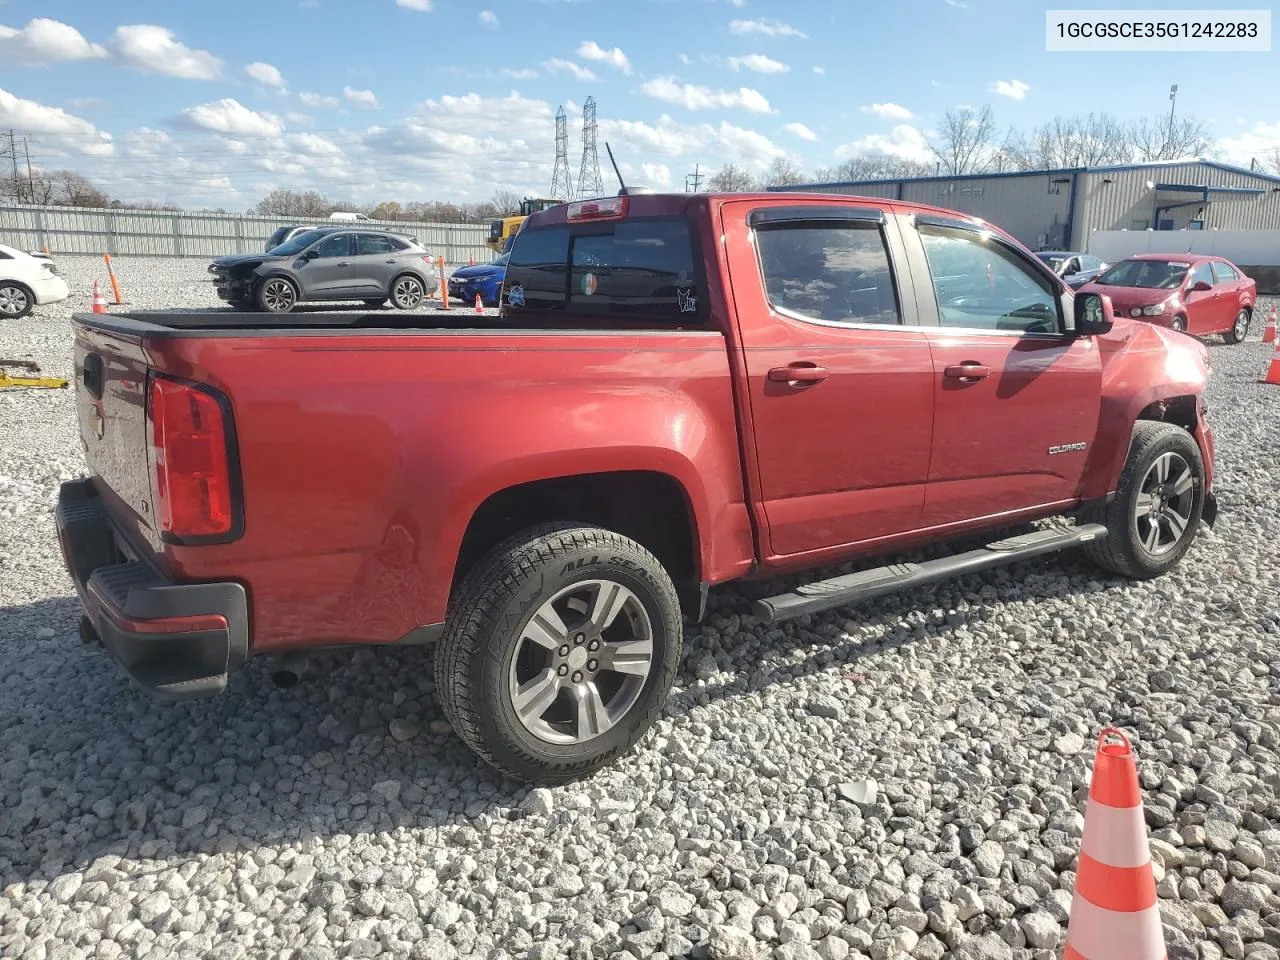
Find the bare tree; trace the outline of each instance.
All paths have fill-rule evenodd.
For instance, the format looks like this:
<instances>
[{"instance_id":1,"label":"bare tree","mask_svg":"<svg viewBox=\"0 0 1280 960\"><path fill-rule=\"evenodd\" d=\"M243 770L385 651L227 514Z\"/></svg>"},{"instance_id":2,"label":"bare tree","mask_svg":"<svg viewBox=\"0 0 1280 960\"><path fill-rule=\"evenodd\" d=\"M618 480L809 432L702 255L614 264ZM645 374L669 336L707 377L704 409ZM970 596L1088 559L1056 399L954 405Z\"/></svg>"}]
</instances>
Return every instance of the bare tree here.
<instances>
[{"instance_id":1,"label":"bare tree","mask_svg":"<svg viewBox=\"0 0 1280 960\"><path fill-rule=\"evenodd\" d=\"M1133 146L1125 124L1106 113L1091 113L1086 116L1055 117L1032 132L1028 148L1028 155L1034 169L1046 169L1130 162L1133 155Z\"/></svg>"},{"instance_id":2,"label":"bare tree","mask_svg":"<svg viewBox=\"0 0 1280 960\"><path fill-rule=\"evenodd\" d=\"M763 175L761 179L764 186L768 187L797 185L805 182L806 178L799 166L791 158L779 157L774 160Z\"/></svg>"},{"instance_id":3,"label":"bare tree","mask_svg":"<svg viewBox=\"0 0 1280 960\"><path fill-rule=\"evenodd\" d=\"M1280 146L1272 150L1267 160L1264 161L1264 167L1270 168L1271 173L1280 174Z\"/></svg>"},{"instance_id":4,"label":"bare tree","mask_svg":"<svg viewBox=\"0 0 1280 960\"><path fill-rule=\"evenodd\" d=\"M402 208L399 202L395 201L383 201L372 208L369 214L371 218L376 220L393 221L399 220L402 215Z\"/></svg>"},{"instance_id":5,"label":"bare tree","mask_svg":"<svg viewBox=\"0 0 1280 960\"><path fill-rule=\"evenodd\" d=\"M1185 116L1179 120L1172 122L1162 117L1147 117L1131 123L1128 128L1128 135L1136 159L1140 161L1168 161L1211 154L1213 142L1207 124L1200 118Z\"/></svg>"},{"instance_id":6,"label":"bare tree","mask_svg":"<svg viewBox=\"0 0 1280 960\"><path fill-rule=\"evenodd\" d=\"M285 189L278 188L273 190L250 210L255 214L269 216L292 217L326 217L337 208L337 204L315 191L300 193Z\"/></svg>"},{"instance_id":7,"label":"bare tree","mask_svg":"<svg viewBox=\"0 0 1280 960\"><path fill-rule=\"evenodd\" d=\"M63 169L50 172L49 177L52 184L52 204L81 207L105 207L110 202L107 194L95 186L86 178L77 172Z\"/></svg>"},{"instance_id":8,"label":"bare tree","mask_svg":"<svg viewBox=\"0 0 1280 960\"><path fill-rule=\"evenodd\" d=\"M995 124L990 106L983 106L981 110L975 112L970 106L949 110L945 113L939 132L927 144L937 158L944 173L955 175L982 172L987 169L993 157L991 142L995 134Z\"/></svg>"},{"instance_id":9,"label":"bare tree","mask_svg":"<svg viewBox=\"0 0 1280 960\"><path fill-rule=\"evenodd\" d=\"M518 192L510 189L500 189L494 192L490 205L496 209L494 216L509 216L518 215L523 198Z\"/></svg>"},{"instance_id":10,"label":"bare tree","mask_svg":"<svg viewBox=\"0 0 1280 960\"><path fill-rule=\"evenodd\" d=\"M922 162L894 156L880 151L868 151L852 155L834 168L830 167L822 168L815 172L815 181L820 183L849 182L889 179L903 179L927 176L933 173L932 166Z\"/></svg>"},{"instance_id":11,"label":"bare tree","mask_svg":"<svg viewBox=\"0 0 1280 960\"><path fill-rule=\"evenodd\" d=\"M711 192L726 192L733 193L750 192L757 189L758 185L755 177L747 170L729 162L708 180L708 187Z\"/></svg>"}]
</instances>

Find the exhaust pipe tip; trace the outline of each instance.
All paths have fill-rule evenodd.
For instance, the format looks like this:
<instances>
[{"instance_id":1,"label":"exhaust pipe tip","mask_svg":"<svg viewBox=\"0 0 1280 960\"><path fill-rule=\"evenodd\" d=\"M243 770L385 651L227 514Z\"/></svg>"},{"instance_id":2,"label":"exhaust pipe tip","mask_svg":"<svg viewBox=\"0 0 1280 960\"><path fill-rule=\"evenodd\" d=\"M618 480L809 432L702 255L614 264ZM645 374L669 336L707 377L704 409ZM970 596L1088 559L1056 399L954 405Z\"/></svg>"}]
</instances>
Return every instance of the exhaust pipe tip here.
<instances>
[{"instance_id":1,"label":"exhaust pipe tip","mask_svg":"<svg viewBox=\"0 0 1280 960\"><path fill-rule=\"evenodd\" d=\"M277 688L286 689L294 687L299 683L305 671L308 659L302 655L286 655L279 658L271 678L273 683Z\"/></svg>"}]
</instances>

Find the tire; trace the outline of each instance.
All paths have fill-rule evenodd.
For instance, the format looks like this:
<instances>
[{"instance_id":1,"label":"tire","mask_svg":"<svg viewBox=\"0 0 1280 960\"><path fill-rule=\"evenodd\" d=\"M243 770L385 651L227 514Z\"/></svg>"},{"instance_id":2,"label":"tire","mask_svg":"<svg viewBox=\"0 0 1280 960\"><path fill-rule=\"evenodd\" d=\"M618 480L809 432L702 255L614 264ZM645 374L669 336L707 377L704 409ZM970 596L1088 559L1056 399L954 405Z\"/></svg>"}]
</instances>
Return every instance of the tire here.
<instances>
[{"instance_id":1,"label":"tire","mask_svg":"<svg viewBox=\"0 0 1280 960\"><path fill-rule=\"evenodd\" d=\"M420 306L426 297L426 287L420 278L413 274L402 274L392 281L390 299L396 308L402 310L409 310Z\"/></svg>"},{"instance_id":2,"label":"tire","mask_svg":"<svg viewBox=\"0 0 1280 960\"><path fill-rule=\"evenodd\" d=\"M1182 315L1177 315L1172 321L1170 325L1173 330L1183 333L1187 333L1187 318Z\"/></svg>"},{"instance_id":3,"label":"tire","mask_svg":"<svg viewBox=\"0 0 1280 960\"><path fill-rule=\"evenodd\" d=\"M363 301L364 305L372 309L378 309L385 305L387 301L387 298L383 298L367 299Z\"/></svg>"},{"instance_id":4,"label":"tire","mask_svg":"<svg viewBox=\"0 0 1280 960\"><path fill-rule=\"evenodd\" d=\"M1139 421L1135 426L1129 451L1113 502L1083 512L1081 522L1102 523L1109 529L1107 538L1084 545L1087 558L1103 569L1133 579L1150 579L1164 574L1180 561L1193 542L1200 523L1205 500L1203 461L1196 440L1181 426L1155 421ZM1165 482L1160 483L1156 465L1162 460L1170 465ZM1191 486L1179 493L1182 467L1190 476ZM1162 497L1152 498L1152 490L1160 486ZM1180 533L1171 515L1183 525ZM1152 519L1158 509L1161 519Z\"/></svg>"},{"instance_id":5,"label":"tire","mask_svg":"<svg viewBox=\"0 0 1280 960\"><path fill-rule=\"evenodd\" d=\"M6 281L0 284L0 318L13 320L27 316L35 306L35 298L31 290L24 285L13 281Z\"/></svg>"},{"instance_id":6,"label":"tire","mask_svg":"<svg viewBox=\"0 0 1280 960\"><path fill-rule=\"evenodd\" d=\"M664 704L680 660L683 621L674 585L657 559L637 543L604 529L555 523L531 529L496 547L465 577L456 594L435 657L436 696L459 736L485 761L502 772L522 780L549 783L564 782L584 777L628 752L645 733ZM593 625L590 613L599 602L607 613L603 630ZM616 671L605 665L607 660L627 669Z\"/></svg>"},{"instance_id":7,"label":"tire","mask_svg":"<svg viewBox=\"0 0 1280 960\"><path fill-rule=\"evenodd\" d=\"M292 282L282 277L268 277L259 284L255 293L255 301L259 311L271 313L288 313L296 306L298 298L298 291Z\"/></svg>"},{"instance_id":8,"label":"tire","mask_svg":"<svg viewBox=\"0 0 1280 960\"><path fill-rule=\"evenodd\" d=\"M1251 322L1252 312L1250 308L1244 308L1237 315L1230 330L1223 334L1224 341L1228 344L1237 344L1246 339Z\"/></svg>"}]
</instances>

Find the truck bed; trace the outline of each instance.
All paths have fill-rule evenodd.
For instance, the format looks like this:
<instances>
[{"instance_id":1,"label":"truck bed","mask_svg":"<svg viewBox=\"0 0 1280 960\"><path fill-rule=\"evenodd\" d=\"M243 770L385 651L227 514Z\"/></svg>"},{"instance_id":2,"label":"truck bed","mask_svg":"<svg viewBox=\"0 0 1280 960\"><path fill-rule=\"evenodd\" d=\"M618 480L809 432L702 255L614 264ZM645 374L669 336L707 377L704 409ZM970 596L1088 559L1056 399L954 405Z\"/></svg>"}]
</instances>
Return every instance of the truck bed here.
<instances>
[{"instance_id":1,"label":"truck bed","mask_svg":"<svg viewBox=\"0 0 1280 960\"><path fill-rule=\"evenodd\" d=\"M469 330L505 328L495 312L479 315L469 308L412 312L362 309L341 310L298 310L285 314L224 310L190 311L132 311L107 314L76 314L74 319L106 329L140 333L139 325L145 325L150 335L164 331L260 331L276 330L298 332L310 330L378 330L399 331L425 329Z\"/></svg>"}]
</instances>

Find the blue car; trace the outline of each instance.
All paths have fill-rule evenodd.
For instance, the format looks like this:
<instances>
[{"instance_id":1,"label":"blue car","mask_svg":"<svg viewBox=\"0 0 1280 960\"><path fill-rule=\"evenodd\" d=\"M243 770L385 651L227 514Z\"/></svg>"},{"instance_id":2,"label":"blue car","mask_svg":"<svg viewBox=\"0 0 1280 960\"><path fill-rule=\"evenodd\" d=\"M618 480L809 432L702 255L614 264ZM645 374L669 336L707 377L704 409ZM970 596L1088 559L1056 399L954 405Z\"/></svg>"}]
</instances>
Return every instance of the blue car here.
<instances>
[{"instance_id":1,"label":"blue car","mask_svg":"<svg viewBox=\"0 0 1280 960\"><path fill-rule=\"evenodd\" d=\"M497 306L505 276L509 253L504 253L489 263L459 268L449 278L449 293L450 299L472 304L478 293L484 306Z\"/></svg>"}]
</instances>

